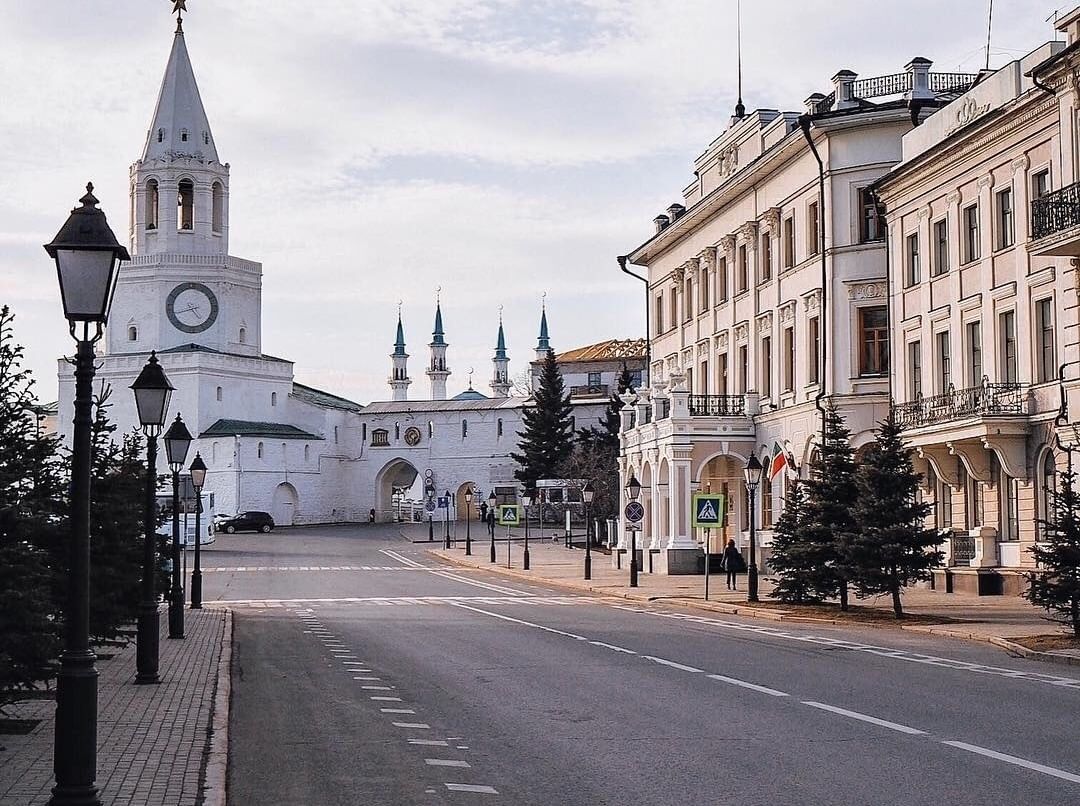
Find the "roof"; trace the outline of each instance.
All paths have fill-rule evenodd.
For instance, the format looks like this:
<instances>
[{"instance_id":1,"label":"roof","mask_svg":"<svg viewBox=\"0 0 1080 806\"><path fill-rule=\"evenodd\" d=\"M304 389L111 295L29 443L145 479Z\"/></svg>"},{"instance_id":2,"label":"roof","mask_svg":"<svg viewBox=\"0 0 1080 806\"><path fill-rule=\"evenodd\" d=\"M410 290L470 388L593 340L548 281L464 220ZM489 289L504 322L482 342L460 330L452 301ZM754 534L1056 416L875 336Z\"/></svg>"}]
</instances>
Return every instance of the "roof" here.
<instances>
[{"instance_id":1,"label":"roof","mask_svg":"<svg viewBox=\"0 0 1080 806\"><path fill-rule=\"evenodd\" d=\"M288 360L264 354L254 356L244 354L221 351L202 345L195 343L188 343L170 348L157 350L158 355L167 354L192 353L206 353L231 356L242 358L252 358L263 360L293 364Z\"/></svg>"},{"instance_id":2,"label":"roof","mask_svg":"<svg viewBox=\"0 0 1080 806\"><path fill-rule=\"evenodd\" d=\"M507 398L480 398L441 400L390 401L372 402L364 407L362 414L407 413L422 413L427 412L508 409L520 409L526 404L527 399L520 397L509 397Z\"/></svg>"},{"instance_id":3,"label":"roof","mask_svg":"<svg viewBox=\"0 0 1080 806\"><path fill-rule=\"evenodd\" d=\"M182 30L178 27L160 89L155 110L142 156L142 160L155 159L194 158L204 162L218 162L218 156L208 120L197 85Z\"/></svg>"},{"instance_id":4,"label":"roof","mask_svg":"<svg viewBox=\"0 0 1080 806\"><path fill-rule=\"evenodd\" d=\"M437 304L433 334L433 339L430 345L442 345L446 344L444 337L444 330L441 309L441 304L437 302Z\"/></svg>"},{"instance_id":5,"label":"roof","mask_svg":"<svg viewBox=\"0 0 1080 806\"><path fill-rule=\"evenodd\" d=\"M294 381L292 393L294 397L317 406L358 412L364 409L363 405L339 396L298 383Z\"/></svg>"},{"instance_id":6,"label":"roof","mask_svg":"<svg viewBox=\"0 0 1080 806\"><path fill-rule=\"evenodd\" d=\"M488 400L487 396L474 389L470 388L454 396L453 400L457 401L476 400Z\"/></svg>"},{"instance_id":7,"label":"roof","mask_svg":"<svg viewBox=\"0 0 1080 806\"><path fill-rule=\"evenodd\" d=\"M223 437L240 436L255 437L259 436L272 437L283 439L303 439L318 440L322 438L292 425L275 423L227 419L220 419L200 434L200 438L209 437Z\"/></svg>"},{"instance_id":8,"label":"roof","mask_svg":"<svg viewBox=\"0 0 1080 806\"><path fill-rule=\"evenodd\" d=\"M405 340L400 312L399 315L397 324L396 337L394 347L395 347L393 355L398 356L405 355Z\"/></svg>"},{"instance_id":9,"label":"roof","mask_svg":"<svg viewBox=\"0 0 1080 806\"><path fill-rule=\"evenodd\" d=\"M559 363L565 363L581 361L612 361L632 359L645 359L647 354L647 339L629 339L625 340L611 339L605 341L568 351L557 355L555 360Z\"/></svg>"}]
</instances>

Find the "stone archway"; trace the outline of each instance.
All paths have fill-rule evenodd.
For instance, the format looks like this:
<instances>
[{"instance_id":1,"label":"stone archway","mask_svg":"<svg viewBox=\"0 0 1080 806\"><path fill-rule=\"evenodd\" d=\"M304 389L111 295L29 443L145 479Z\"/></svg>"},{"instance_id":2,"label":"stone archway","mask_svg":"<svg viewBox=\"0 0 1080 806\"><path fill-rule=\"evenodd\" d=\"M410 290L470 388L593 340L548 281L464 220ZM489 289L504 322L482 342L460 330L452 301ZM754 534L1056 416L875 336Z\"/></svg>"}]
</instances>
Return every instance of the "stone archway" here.
<instances>
[{"instance_id":1,"label":"stone archway","mask_svg":"<svg viewBox=\"0 0 1080 806\"><path fill-rule=\"evenodd\" d=\"M409 490L415 482L419 472L415 466L407 460L402 458L395 458L386 463L376 476L375 486L374 507L376 514L376 519L380 522L392 522L397 518L395 490L400 494Z\"/></svg>"},{"instance_id":2,"label":"stone archway","mask_svg":"<svg viewBox=\"0 0 1080 806\"><path fill-rule=\"evenodd\" d=\"M272 516L276 526L291 526L295 524L299 508L299 498L295 487L291 483L285 482L280 484L275 488L272 499Z\"/></svg>"}]
</instances>

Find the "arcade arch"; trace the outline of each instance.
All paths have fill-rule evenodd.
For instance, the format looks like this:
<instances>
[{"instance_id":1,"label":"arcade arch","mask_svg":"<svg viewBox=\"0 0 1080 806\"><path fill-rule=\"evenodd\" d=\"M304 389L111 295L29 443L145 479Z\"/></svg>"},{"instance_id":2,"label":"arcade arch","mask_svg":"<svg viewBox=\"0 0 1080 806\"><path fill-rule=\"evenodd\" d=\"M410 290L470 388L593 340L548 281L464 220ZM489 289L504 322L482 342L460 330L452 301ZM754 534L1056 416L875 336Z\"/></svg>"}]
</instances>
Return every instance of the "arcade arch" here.
<instances>
[{"instance_id":1,"label":"arcade arch","mask_svg":"<svg viewBox=\"0 0 1080 806\"><path fill-rule=\"evenodd\" d=\"M376 510L376 519L380 522L392 522L396 519L395 504L395 491L407 495L409 491L417 480L418 470L411 462L402 458L395 458L386 463L376 476L374 509Z\"/></svg>"}]
</instances>

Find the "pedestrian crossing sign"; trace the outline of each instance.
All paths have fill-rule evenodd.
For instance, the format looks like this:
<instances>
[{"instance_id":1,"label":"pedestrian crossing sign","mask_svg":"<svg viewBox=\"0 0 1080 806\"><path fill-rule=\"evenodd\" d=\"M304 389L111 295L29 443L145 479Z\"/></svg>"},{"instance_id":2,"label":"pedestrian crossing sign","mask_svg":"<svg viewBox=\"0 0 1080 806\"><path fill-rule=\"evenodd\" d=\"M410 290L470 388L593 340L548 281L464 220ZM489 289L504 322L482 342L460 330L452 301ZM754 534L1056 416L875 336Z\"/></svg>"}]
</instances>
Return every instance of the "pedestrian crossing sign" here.
<instances>
[{"instance_id":1,"label":"pedestrian crossing sign","mask_svg":"<svg viewBox=\"0 0 1080 806\"><path fill-rule=\"evenodd\" d=\"M502 526L519 526L521 522L520 506L511 504L503 504L498 506L498 523Z\"/></svg>"},{"instance_id":2,"label":"pedestrian crossing sign","mask_svg":"<svg viewBox=\"0 0 1080 806\"><path fill-rule=\"evenodd\" d=\"M695 493L692 498L692 526L696 528L722 528L724 524L725 500L723 494Z\"/></svg>"}]
</instances>

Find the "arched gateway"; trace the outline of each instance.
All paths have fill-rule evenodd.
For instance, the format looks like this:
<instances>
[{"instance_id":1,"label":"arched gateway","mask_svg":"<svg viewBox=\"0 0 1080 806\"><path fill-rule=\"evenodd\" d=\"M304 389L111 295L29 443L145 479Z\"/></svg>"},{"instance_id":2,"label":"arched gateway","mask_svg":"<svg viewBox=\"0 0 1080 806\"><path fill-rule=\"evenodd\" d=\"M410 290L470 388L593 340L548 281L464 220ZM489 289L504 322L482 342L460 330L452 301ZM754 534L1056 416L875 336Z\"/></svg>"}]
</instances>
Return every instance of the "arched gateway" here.
<instances>
[{"instance_id":1,"label":"arched gateway","mask_svg":"<svg viewBox=\"0 0 1080 806\"><path fill-rule=\"evenodd\" d=\"M407 493L415 482L418 474L417 468L407 460L400 458L394 458L385 464L376 476L375 493L375 506L377 520L381 522L391 522L396 519L395 499L395 493Z\"/></svg>"}]
</instances>

